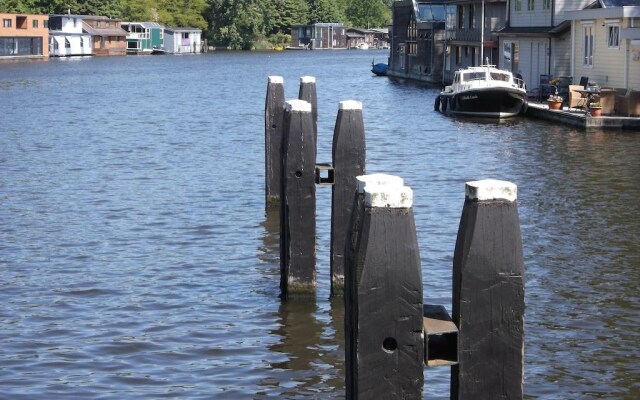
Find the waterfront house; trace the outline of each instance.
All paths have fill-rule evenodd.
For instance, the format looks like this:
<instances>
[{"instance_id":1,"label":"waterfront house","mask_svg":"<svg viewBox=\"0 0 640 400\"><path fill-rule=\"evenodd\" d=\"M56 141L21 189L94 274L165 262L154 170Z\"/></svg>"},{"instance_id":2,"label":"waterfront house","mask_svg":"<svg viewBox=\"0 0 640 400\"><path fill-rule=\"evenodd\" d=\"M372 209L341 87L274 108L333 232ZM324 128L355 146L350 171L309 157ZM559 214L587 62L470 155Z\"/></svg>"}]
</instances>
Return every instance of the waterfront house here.
<instances>
[{"instance_id":1,"label":"waterfront house","mask_svg":"<svg viewBox=\"0 0 640 400\"><path fill-rule=\"evenodd\" d=\"M195 28L164 28L164 44L165 50L169 53L181 54L188 53L201 53L203 47L201 38L203 30Z\"/></svg>"},{"instance_id":2,"label":"waterfront house","mask_svg":"<svg viewBox=\"0 0 640 400\"><path fill-rule=\"evenodd\" d=\"M346 29L341 23L316 23L309 25L296 25L291 28L292 48L323 49L347 49L347 40Z\"/></svg>"},{"instance_id":3,"label":"waterfront house","mask_svg":"<svg viewBox=\"0 0 640 400\"><path fill-rule=\"evenodd\" d=\"M372 48L376 47L375 38L375 33L372 31L367 29L351 28L346 29L346 43L348 49L360 48L364 46L366 48Z\"/></svg>"},{"instance_id":4,"label":"waterfront house","mask_svg":"<svg viewBox=\"0 0 640 400\"><path fill-rule=\"evenodd\" d=\"M79 56L92 55L93 51L91 35L83 30L83 16L75 15L66 14L62 15L49 15L49 55L58 57L65 56Z\"/></svg>"},{"instance_id":5,"label":"waterfront house","mask_svg":"<svg viewBox=\"0 0 640 400\"><path fill-rule=\"evenodd\" d=\"M391 45L390 49L388 75L396 77L407 78L434 83L443 83L443 74L445 43L445 13L447 1L418 1L404 0L394 2L392 10L393 23L390 35Z\"/></svg>"},{"instance_id":6,"label":"waterfront house","mask_svg":"<svg viewBox=\"0 0 640 400\"><path fill-rule=\"evenodd\" d=\"M126 40L127 32L121 28L121 21L117 19L113 19L103 16L81 16L82 19L83 31L91 35L92 39L92 54L100 56L118 56L126 54Z\"/></svg>"},{"instance_id":7,"label":"waterfront house","mask_svg":"<svg viewBox=\"0 0 640 400\"><path fill-rule=\"evenodd\" d=\"M640 90L640 3L636 0L600 0L599 7L576 11L568 12L564 15L571 23L571 39L568 52L571 56L570 75L576 77L588 77L588 81L603 87L620 88L624 89L633 88Z\"/></svg>"},{"instance_id":8,"label":"waterfront house","mask_svg":"<svg viewBox=\"0 0 640 400\"><path fill-rule=\"evenodd\" d=\"M150 53L154 49L164 49L164 27L156 22L122 22L121 25L124 30L128 32L126 39L127 43L127 53L130 54Z\"/></svg>"},{"instance_id":9,"label":"waterfront house","mask_svg":"<svg viewBox=\"0 0 640 400\"><path fill-rule=\"evenodd\" d=\"M369 31L373 32L374 38L374 48L389 48L389 41L390 43L389 34L389 28L373 28Z\"/></svg>"},{"instance_id":10,"label":"waterfront house","mask_svg":"<svg viewBox=\"0 0 640 400\"><path fill-rule=\"evenodd\" d=\"M49 15L19 14L0 13L0 57L5 58L37 58L49 56L49 49L48 45L49 31L48 27L49 19Z\"/></svg>"},{"instance_id":11,"label":"waterfront house","mask_svg":"<svg viewBox=\"0 0 640 400\"><path fill-rule=\"evenodd\" d=\"M446 28L446 47L444 79L447 83L452 80L454 72L462 68L487 64L505 68L500 62L497 32L505 27L507 18L507 0L452 0L447 3Z\"/></svg>"},{"instance_id":12,"label":"waterfront house","mask_svg":"<svg viewBox=\"0 0 640 400\"><path fill-rule=\"evenodd\" d=\"M529 88L539 87L541 83L541 75L555 77L571 77L571 24L568 20L568 13L577 10L596 4L599 0L513 0L509 2L507 24L498 34L501 53L500 65L504 68L522 75Z\"/></svg>"}]
</instances>

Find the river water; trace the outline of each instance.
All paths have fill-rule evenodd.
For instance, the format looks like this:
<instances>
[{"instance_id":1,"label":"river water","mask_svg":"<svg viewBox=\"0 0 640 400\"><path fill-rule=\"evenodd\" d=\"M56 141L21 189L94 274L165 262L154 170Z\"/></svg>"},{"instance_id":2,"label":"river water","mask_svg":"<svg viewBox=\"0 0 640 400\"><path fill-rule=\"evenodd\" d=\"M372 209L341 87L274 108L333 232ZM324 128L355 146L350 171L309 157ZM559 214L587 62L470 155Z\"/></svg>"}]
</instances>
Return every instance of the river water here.
<instances>
[{"instance_id":1,"label":"river water","mask_svg":"<svg viewBox=\"0 0 640 400\"><path fill-rule=\"evenodd\" d=\"M292 398L344 398L343 299L328 299L330 189L318 187L318 285L316 301L283 303L279 300L278 217L264 212L264 109L267 75L284 76L286 98L297 97L299 76L310 75L317 77L319 113L318 162L330 162L332 132L340 99L363 101L367 146L367 171L400 175L415 192L414 208L422 261L425 303L450 305L452 257L463 202L465 181L487 178L506 179L517 184L526 269L525 393L527 399L636 399L640 397L640 323L638 287L640 282L640 132L586 132L538 120L518 118L503 122L450 119L432 111L437 88L370 76L369 64L386 60L384 51L218 53L195 56L93 58L0 63L0 399ZM448 399L449 368L425 369L425 399Z\"/></svg>"}]
</instances>

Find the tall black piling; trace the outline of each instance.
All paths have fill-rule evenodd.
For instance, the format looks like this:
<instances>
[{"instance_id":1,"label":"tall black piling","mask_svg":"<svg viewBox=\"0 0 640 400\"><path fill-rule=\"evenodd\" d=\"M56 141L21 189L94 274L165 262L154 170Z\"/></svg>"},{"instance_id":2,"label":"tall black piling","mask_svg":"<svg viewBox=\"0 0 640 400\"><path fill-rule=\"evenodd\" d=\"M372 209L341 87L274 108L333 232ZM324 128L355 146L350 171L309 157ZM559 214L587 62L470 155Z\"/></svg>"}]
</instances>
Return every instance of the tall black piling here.
<instances>
[{"instance_id":1,"label":"tall black piling","mask_svg":"<svg viewBox=\"0 0 640 400\"><path fill-rule=\"evenodd\" d=\"M281 184L280 230L281 296L284 300L293 297L315 297L316 271L315 265L316 255L315 241L316 229L315 166L316 162L315 143L313 135L313 127L310 103L300 100L293 100L285 102L284 123L283 153Z\"/></svg>"},{"instance_id":2,"label":"tall black piling","mask_svg":"<svg viewBox=\"0 0 640 400\"><path fill-rule=\"evenodd\" d=\"M265 205L267 209L271 207L278 206L280 202L280 187L282 156L281 152L283 131L282 127L284 110L284 82L282 76L269 76L267 89L265 110Z\"/></svg>"},{"instance_id":3,"label":"tall black piling","mask_svg":"<svg viewBox=\"0 0 640 400\"><path fill-rule=\"evenodd\" d=\"M423 328L422 279L415 224L412 208L412 192L410 188L391 185L367 185L364 189L363 207L360 212L353 266L348 262L345 286L345 322L347 326L346 338L348 343L346 351L346 399L370 399L389 398L422 399L424 347Z\"/></svg>"},{"instance_id":4,"label":"tall black piling","mask_svg":"<svg viewBox=\"0 0 640 400\"><path fill-rule=\"evenodd\" d=\"M365 137L362 110L362 103L355 101L342 101L339 106L339 110L334 131L332 155L332 161L334 170L332 192L331 240L330 271L332 296L344 294L345 254L345 246L354 205L354 197L357 185L356 177L365 174Z\"/></svg>"},{"instance_id":5,"label":"tall black piling","mask_svg":"<svg viewBox=\"0 0 640 400\"><path fill-rule=\"evenodd\" d=\"M300 80L299 94L298 99L303 100L311 104L311 110L313 121L313 128L314 140L317 146L317 136L318 132L317 125L318 116L317 99L316 81L315 77L309 76L302 76Z\"/></svg>"},{"instance_id":6,"label":"tall black piling","mask_svg":"<svg viewBox=\"0 0 640 400\"><path fill-rule=\"evenodd\" d=\"M517 186L509 182L492 180L467 182L465 191L466 196L458 233L453 262L453 320L459 328L459 340L458 365L452 367L451 386L451 399L465 400L481 398L492 399L523 399L524 321L524 267L522 243L517 207Z\"/></svg>"}]
</instances>

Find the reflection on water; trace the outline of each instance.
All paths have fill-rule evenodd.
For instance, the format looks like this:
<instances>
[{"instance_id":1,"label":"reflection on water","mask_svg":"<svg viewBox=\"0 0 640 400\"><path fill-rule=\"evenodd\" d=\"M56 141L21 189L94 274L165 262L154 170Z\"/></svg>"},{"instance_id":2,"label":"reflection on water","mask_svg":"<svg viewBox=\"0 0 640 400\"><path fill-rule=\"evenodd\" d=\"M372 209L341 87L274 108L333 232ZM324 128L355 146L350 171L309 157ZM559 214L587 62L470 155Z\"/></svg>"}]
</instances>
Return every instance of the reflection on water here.
<instances>
[{"instance_id":1,"label":"reflection on water","mask_svg":"<svg viewBox=\"0 0 640 400\"><path fill-rule=\"evenodd\" d=\"M467 180L487 178L508 179L518 185L526 273L525 394L530 399L638 398L639 355L640 211L640 134L636 132L583 132L533 119L517 118L502 123L448 118L431 110L439 88L369 76L372 55L383 59L385 52L330 52L220 53L189 57L86 58L66 61L0 63L0 127L0 387L6 398L254 398L344 398L344 305L341 299L329 300L329 227L330 191L318 190L318 288L315 302L281 302L279 298L279 211L264 212L263 109L267 75L283 75L287 99L297 97L299 76L317 76L319 112L318 160L331 160L331 141L339 100L362 100L367 140L367 173L384 172L401 176L414 191L414 210L423 270L425 303L450 305L452 256ZM448 399L448 368L425 371L425 398Z\"/></svg>"}]
</instances>

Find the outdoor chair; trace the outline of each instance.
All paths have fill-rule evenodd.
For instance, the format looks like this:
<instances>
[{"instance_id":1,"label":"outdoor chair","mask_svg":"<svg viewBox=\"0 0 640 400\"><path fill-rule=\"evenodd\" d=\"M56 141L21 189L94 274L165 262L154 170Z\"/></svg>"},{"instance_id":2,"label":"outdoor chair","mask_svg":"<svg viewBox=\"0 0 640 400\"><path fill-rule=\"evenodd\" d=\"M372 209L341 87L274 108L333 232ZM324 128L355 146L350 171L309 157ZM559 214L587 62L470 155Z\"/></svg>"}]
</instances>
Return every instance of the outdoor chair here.
<instances>
[{"instance_id":1,"label":"outdoor chair","mask_svg":"<svg viewBox=\"0 0 640 400\"><path fill-rule=\"evenodd\" d=\"M563 77L559 77L557 87L558 95L559 95L566 99L568 96L568 89L569 85L572 85L573 81L573 77L569 76L561 76Z\"/></svg>"},{"instance_id":2,"label":"outdoor chair","mask_svg":"<svg viewBox=\"0 0 640 400\"><path fill-rule=\"evenodd\" d=\"M580 78L579 84L584 88L582 89L586 89L586 87L588 83L589 78L584 76Z\"/></svg>"},{"instance_id":3,"label":"outdoor chair","mask_svg":"<svg viewBox=\"0 0 640 400\"><path fill-rule=\"evenodd\" d=\"M578 85L568 85L568 97L567 106L569 109L576 108L584 108L586 105L586 98L580 93L576 90L583 90L585 87Z\"/></svg>"},{"instance_id":4,"label":"outdoor chair","mask_svg":"<svg viewBox=\"0 0 640 400\"><path fill-rule=\"evenodd\" d=\"M611 89L601 89L599 101L602 107L602 115L613 115L615 111L616 90Z\"/></svg>"},{"instance_id":5,"label":"outdoor chair","mask_svg":"<svg viewBox=\"0 0 640 400\"><path fill-rule=\"evenodd\" d=\"M640 116L640 90L629 89L624 96L618 95L616 96L615 105L616 110L618 114L626 116Z\"/></svg>"},{"instance_id":6,"label":"outdoor chair","mask_svg":"<svg viewBox=\"0 0 640 400\"><path fill-rule=\"evenodd\" d=\"M549 95L554 93L555 91L553 85L550 84L550 76L546 74L541 74L540 76L539 85L539 89L538 93L540 102L544 101Z\"/></svg>"}]
</instances>

